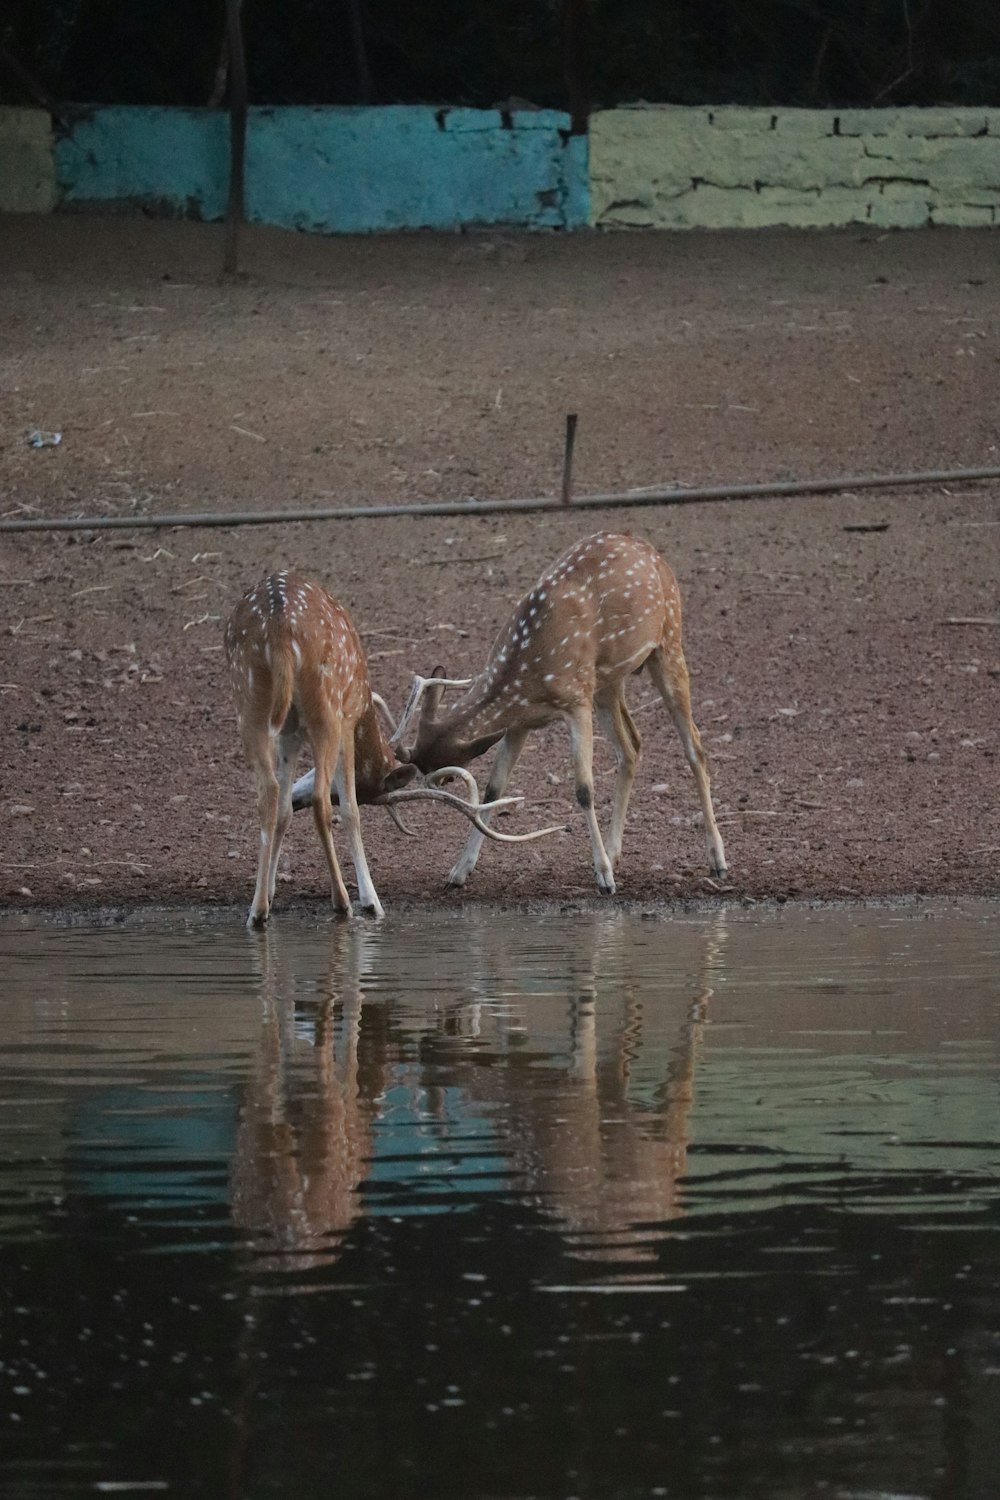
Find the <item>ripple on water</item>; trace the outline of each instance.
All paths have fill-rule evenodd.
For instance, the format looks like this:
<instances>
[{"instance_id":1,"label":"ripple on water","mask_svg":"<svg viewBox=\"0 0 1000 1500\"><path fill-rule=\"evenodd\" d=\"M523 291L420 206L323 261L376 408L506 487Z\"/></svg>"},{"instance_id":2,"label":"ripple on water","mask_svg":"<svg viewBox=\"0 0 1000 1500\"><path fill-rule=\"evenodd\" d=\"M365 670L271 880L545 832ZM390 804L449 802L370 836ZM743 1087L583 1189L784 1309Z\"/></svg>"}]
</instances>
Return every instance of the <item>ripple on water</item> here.
<instances>
[{"instance_id":1,"label":"ripple on water","mask_svg":"<svg viewBox=\"0 0 1000 1500\"><path fill-rule=\"evenodd\" d=\"M723 913L649 923L625 915L392 917L383 924L318 922L281 911L263 935L195 916L140 920L110 929L0 923L0 1484L18 1496L169 1491L187 1496L567 1496L793 1496L922 1494L972 1500L994 1494L1000 1409L1000 1129L1000 940L994 907Z\"/></svg>"}]
</instances>

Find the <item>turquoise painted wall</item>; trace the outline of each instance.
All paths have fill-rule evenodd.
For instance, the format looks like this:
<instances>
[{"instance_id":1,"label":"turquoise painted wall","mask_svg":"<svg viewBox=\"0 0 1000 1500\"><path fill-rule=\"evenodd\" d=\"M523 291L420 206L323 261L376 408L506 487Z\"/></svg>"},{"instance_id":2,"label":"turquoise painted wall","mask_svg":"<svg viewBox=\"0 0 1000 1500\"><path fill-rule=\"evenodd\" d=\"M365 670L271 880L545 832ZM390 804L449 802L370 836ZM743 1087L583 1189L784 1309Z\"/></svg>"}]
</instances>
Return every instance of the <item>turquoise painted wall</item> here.
<instances>
[{"instance_id":1,"label":"turquoise painted wall","mask_svg":"<svg viewBox=\"0 0 1000 1500\"><path fill-rule=\"evenodd\" d=\"M228 177L228 118L224 113L176 108L112 107L89 110L76 120L70 133L56 140L56 178L62 204L148 203L165 212L213 220L224 216Z\"/></svg>"},{"instance_id":2,"label":"turquoise painted wall","mask_svg":"<svg viewBox=\"0 0 1000 1500\"><path fill-rule=\"evenodd\" d=\"M247 137L246 197L248 218L288 228L352 233L411 228L451 229L464 225L505 225L535 228L570 228L585 225L589 218L587 139L568 136L569 117L554 111L524 111L509 115L509 127L497 111L394 106L382 108L252 108ZM109 106L88 111L56 145L56 170L61 202L70 205L121 203L148 204L160 211L210 220L224 216L228 174L228 118L218 111Z\"/></svg>"}]
</instances>

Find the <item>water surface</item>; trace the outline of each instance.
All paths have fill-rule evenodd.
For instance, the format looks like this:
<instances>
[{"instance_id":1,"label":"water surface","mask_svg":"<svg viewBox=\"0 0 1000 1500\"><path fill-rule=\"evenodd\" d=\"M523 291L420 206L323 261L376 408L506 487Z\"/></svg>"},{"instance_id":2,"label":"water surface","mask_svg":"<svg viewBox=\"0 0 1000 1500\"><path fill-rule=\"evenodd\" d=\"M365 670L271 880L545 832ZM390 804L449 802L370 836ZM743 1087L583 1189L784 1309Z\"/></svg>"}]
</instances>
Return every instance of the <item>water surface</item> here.
<instances>
[{"instance_id":1,"label":"water surface","mask_svg":"<svg viewBox=\"0 0 1000 1500\"><path fill-rule=\"evenodd\" d=\"M417 1500L546 1497L994 1497L1000 1468L1000 930L995 907L964 905L887 910L732 913L650 921L612 911L600 916L392 916L382 925L278 915L264 934L246 934L238 921L175 915L101 929L9 921L0 928L0 1491L13 1499L102 1494Z\"/></svg>"}]
</instances>

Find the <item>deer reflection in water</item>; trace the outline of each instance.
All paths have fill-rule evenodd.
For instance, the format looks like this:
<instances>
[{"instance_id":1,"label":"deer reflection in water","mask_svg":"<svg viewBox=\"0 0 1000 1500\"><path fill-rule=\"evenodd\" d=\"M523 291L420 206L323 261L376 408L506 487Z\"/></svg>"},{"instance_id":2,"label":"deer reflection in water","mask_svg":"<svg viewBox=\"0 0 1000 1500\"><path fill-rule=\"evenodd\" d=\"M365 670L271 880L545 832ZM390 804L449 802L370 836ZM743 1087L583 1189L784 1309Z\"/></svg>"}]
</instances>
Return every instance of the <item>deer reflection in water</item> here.
<instances>
[{"instance_id":1,"label":"deer reflection in water","mask_svg":"<svg viewBox=\"0 0 1000 1500\"><path fill-rule=\"evenodd\" d=\"M425 1130L449 1152L444 1124L464 1115L491 1122L491 1154L505 1159L500 1174L516 1196L525 1196L557 1220L574 1256L616 1263L650 1260L656 1228L682 1214L697 1057L726 934L724 912L701 936L691 989L679 989L673 975L660 979L637 961L634 921L619 919L576 925L564 953L512 944L510 924L486 920L472 925L456 943L413 944L411 934L330 928L325 976L318 985L293 967L300 962L294 936L270 930L261 941L263 1017L258 1056L241 1115L232 1172L233 1213L262 1269L304 1270L331 1263L346 1232L364 1210L361 1194L380 1137L390 1148L404 1098L405 1128ZM405 1196L415 1190L400 1159L395 1188ZM377 957L378 985L367 986L362 1008L362 979ZM320 990L318 1001L303 1007L301 995Z\"/></svg>"},{"instance_id":2,"label":"deer reflection in water","mask_svg":"<svg viewBox=\"0 0 1000 1500\"><path fill-rule=\"evenodd\" d=\"M363 1080L359 1062L361 1008L359 936L338 926L332 929L324 990L309 1013L296 1015L293 976L285 959L293 948L272 928L260 940L263 1015L256 1064L247 1089L237 1131L231 1178L232 1213L237 1226L247 1232L249 1247L261 1269L309 1269L330 1262L359 1210L357 1193L371 1150L372 1115L381 1091L380 1069Z\"/></svg>"},{"instance_id":3,"label":"deer reflection in water","mask_svg":"<svg viewBox=\"0 0 1000 1500\"><path fill-rule=\"evenodd\" d=\"M477 1049L472 1055L435 1045L435 1075L495 1108L502 1119L511 1173L536 1202L558 1219L578 1258L637 1261L652 1258L650 1225L659 1225L682 1214L697 1058L726 938L724 911L703 934L693 992L664 991L649 975L637 972L633 944L634 926L613 920L575 930L564 983L532 995L539 976L517 974L527 996L519 1004L496 1007L496 982L511 990L510 951L504 935L483 926L474 959L476 995L444 1012L441 1031L474 1037ZM491 1014L504 1049L495 1066L482 1066Z\"/></svg>"}]
</instances>

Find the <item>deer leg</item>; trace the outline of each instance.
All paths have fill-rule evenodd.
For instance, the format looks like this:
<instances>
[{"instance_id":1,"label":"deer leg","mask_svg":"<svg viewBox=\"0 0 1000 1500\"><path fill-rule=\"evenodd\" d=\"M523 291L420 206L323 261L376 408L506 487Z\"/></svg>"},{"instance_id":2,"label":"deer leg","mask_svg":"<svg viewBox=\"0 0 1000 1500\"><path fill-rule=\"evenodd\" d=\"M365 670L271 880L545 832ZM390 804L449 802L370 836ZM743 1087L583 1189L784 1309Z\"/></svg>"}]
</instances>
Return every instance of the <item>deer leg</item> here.
<instances>
[{"instance_id":1,"label":"deer leg","mask_svg":"<svg viewBox=\"0 0 1000 1500\"><path fill-rule=\"evenodd\" d=\"M703 815L710 873L723 878L727 873L724 845L715 818L711 795L709 773L699 734L691 713L689 673L679 648L666 659L661 649L652 653L646 663L655 685L666 705L680 737L685 754L695 778Z\"/></svg>"},{"instance_id":2,"label":"deer leg","mask_svg":"<svg viewBox=\"0 0 1000 1500\"><path fill-rule=\"evenodd\" d=\"M602 840L595 811L592 763L593 749L593 720L590 705L581 705L566 716L570 731L576 784L576 797L587 821L598 887L604 894L613 895L616 889L612 866Z\"/></svg>"},{"instance_id":3,"label":"deer leg","mask_svg":"<svg viewBox=\"0 0 1000 1500\"><path fill-rule=\"evenodd\" d=\"M246 925L252 928L261 926L268 920L270 903L268 880L272 848L275 838L278 808L279 785L274 769L274 743L267 729L244 737L244 747L247 759L252 769L256 786L260 833L256 885Z\"/></svg>"},{"instance_id":4,"label":"deer leg","mask_svg":"<svg viewBox=\"0 0 1000 1500\"><path fill-rule=\"evenodd\" d=\"M356 795L354 767L354 741L352 732L344 735L340 760L335 780L341 812L341 820L348 837L358 886L359 902L362 908L381 920L385 915L371 877L362 840L360 816Z\"/></svg>"},{"instance_id":5,"label":"deer leg","mask_svg":"<svg viewBox=\"0 0 1000 1500\"><path fill-rule=\"evenodd\" d=\"M268 876L268 903L273 904L275 894L278 864L283 841L292 820L292 782L301 742L299 734L280 734L277 745L276 770L278 786L278 797L276 826L271 845Z\"/></svg>"},{"instance_id":6,"label":"deer leg","mask_svg":"<svg viewBox=\"0 0 1000 1500\"><path fill-rule=\"evenodd\" d=\"M351 912L350 900L343 879L333 841L330 823L331 812L329 789L341 755L342 730L339 722L326 726L324 734L312 736L315 776L312 802L314 820L327 861L331 882L331 892L334 909L339 913L350 916Z\"/></svg>"},{"instance_id":7,"label":"deer leg","mask_svg":"<svg viewBox=\"0 0 1000 1500\"><path fill-rule=\"evenodd\" d=\"M606 850L613 867L617 867L621 854L627 808L638 765L641 737L625 704L620 685L613 692L603 699L595 699L595 711L602 729L610 741L615 758L617 770L613 812Z\"/></svg>"},{"instance_id":8,"label":"deer leg","mask_svg":"<svg viewBox=\"0 0 1000 1500\"><path fill-rule=\"evenodd\" d=\"M514 767L523 749L527 736L527 731L509 730L500 742L490 774L484 800L489 803L503 795ZM447 884L457 886L463 885L474 868L486 836L479 829L473 829L460 857L448 874ZM489 818L489 814L485 812L481 815L486 822Z\"/></svg>"}]
</instances>

